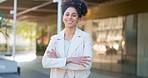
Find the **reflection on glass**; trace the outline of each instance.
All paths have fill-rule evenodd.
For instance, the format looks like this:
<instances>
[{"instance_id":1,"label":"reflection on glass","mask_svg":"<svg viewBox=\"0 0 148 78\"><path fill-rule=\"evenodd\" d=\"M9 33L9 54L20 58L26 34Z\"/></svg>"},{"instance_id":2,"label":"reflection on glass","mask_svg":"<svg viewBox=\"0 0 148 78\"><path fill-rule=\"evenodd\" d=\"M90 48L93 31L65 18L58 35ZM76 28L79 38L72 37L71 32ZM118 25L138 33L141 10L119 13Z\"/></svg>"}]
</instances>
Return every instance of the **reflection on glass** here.
<instances>
[{"instance_id":1,"label":"reflection on glass","mask_svg":"<svg viewBox=\"0 0 148 78\"><path fill-rule=\"evenodd\" d=\"M93 30L93 36L95 36L93 48L95 54L94 55L93 62L95 63L94 66L96 68L103 70L119 72L123 71L122 70L122 65L120 61L121 61L123 52L124 50L124 44L125 44L123 33L123 25L124 17L118 17L114 18L98 19L92 20Z\"/></svg>"}]
</instances>

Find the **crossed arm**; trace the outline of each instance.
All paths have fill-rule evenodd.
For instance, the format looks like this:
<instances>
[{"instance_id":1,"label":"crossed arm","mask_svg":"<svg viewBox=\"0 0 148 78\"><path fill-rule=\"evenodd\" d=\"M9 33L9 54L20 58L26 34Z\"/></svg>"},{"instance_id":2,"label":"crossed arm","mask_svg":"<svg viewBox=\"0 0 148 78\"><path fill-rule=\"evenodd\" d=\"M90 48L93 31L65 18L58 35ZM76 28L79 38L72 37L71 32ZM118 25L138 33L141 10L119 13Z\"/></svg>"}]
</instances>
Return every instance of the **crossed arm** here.
<instances>
[{"instance_id":1,"label":"crossed arm","mask_svg":"<svg viewBox=\"0 0 148 78\"><path fill-rule=\"evenodd\" d=\"M85 47L84 51L84 55L83 56L73 57L64 58L60 57L56 54L55 50L51 50L55 47L51 45L53 45L52 42L51 40L51 42L49 46L48 46L46 51L44 55L42 60L42 64L44 68L59 68L63 69L78 70L87 70L91 68L92 51L91 42L90 38L86 38L86 39L85 43L86 42L84 47ZM52 49L50 49L51 47Z\"/></svg>"},{"instance_id":2,"label":"crossed arm","mask_svg":"<svg viewBox=\"0 0 148 78\"><path fill-rule=\"evenodd\" d=\"M90 58L90 56L80 56L78 57L70 57L66 59L66 64L73 63L74 64L83 65L81 66L86 67L87 64L88 66L90 61L91 63L91 60L87 58ZM57 53L52 50L52 52L48 52L48 55L46 55L50 58L60 58L55 54Z\"/></svg>"}]
</instances>

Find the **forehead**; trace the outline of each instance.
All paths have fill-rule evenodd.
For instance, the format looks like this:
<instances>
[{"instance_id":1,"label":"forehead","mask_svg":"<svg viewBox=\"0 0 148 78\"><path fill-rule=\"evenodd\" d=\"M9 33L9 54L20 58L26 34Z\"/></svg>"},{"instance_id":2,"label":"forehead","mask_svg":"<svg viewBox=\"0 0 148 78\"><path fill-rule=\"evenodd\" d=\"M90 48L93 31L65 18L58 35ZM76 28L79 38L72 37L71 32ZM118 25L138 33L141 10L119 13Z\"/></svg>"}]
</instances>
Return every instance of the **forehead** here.
<instances>
[{"instance_id":1,"label":"forehead","mask_svg":"<svg viewBox=\"0 0 148 78\"><path fill-rule=\"evenodd\" d=\"M65 12L65 13L69 12L67 13L76 13L77 15L77 12L75 8L73 7L68 7Z\"/></svg>"}]
</instances>

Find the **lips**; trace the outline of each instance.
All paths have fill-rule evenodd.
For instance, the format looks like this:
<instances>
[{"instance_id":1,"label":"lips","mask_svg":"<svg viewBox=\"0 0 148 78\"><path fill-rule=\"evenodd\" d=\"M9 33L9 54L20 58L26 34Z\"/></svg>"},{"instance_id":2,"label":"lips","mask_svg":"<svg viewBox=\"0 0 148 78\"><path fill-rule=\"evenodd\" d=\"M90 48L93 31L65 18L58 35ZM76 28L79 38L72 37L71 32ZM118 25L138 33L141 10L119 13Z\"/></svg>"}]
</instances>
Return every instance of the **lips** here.
<instances>
[{"instance_id":1,"label":"lips","mask_svg":"<svg viewBox=\"0 0 148 78\"><path fill-rule=\"evenodd\" d=\"M72 24L74 22L72 21L66 21L67 24Z\"/></svg>"}]
</instances>

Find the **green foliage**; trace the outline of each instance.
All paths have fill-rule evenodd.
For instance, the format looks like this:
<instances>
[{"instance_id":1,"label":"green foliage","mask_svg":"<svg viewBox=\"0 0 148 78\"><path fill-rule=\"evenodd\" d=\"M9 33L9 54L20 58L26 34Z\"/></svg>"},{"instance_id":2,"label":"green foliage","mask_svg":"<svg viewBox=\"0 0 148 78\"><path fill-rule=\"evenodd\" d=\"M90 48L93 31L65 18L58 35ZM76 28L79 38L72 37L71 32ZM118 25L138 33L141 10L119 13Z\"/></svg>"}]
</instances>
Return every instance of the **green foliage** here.
<instances>
[{"instance_id":1,"label":"green foliage","mask_svg":"<svg viewBox=\"0 0 148 78\"><path fill-rule=\"evenodd\" d=\"M26 39L29 39L32 38L30 39L34 38L32 39L36 38L36 24L35 23L21 22L17 22L16 30L18 31L16 31L17 35L20 35Z\"/></svg>"}]
</instances>

